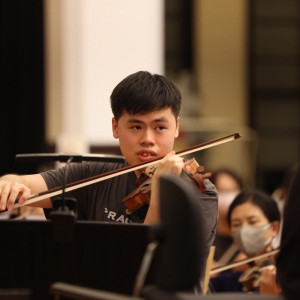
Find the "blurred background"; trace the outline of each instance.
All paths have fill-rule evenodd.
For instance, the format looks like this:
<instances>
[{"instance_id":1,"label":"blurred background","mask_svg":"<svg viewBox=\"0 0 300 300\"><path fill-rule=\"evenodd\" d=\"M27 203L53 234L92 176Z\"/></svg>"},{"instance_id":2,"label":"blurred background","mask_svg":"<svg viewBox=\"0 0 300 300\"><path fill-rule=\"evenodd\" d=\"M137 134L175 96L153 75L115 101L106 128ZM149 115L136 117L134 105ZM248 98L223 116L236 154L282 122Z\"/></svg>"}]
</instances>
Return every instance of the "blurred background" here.
<instances>
[{"instance_id":1,"label":"blurred background","mask_svg":"<svg viewBox=\"0 0 300 300\"><path fill-rule=\"evenodd\" d=\"M241 135L241 139L197 153L197 160L208 171L223 167L231 168L240 174L246 186L261 188L270 194L280 184L287 169L299 161L300 127L300 2L295 0L0 0L1 73L1 155L0 174L11 172L28 173L40 171L51 166L31 164L15 164L15 155L19 153L57 152L74 153L98 153L119 154L117 141L112 138L109 99L112 90L118 82L131 73L142 70L163 74L175 82L182 91L181 134L176 143L177 150L237 132Z\"/></svg>"}]
</instances>

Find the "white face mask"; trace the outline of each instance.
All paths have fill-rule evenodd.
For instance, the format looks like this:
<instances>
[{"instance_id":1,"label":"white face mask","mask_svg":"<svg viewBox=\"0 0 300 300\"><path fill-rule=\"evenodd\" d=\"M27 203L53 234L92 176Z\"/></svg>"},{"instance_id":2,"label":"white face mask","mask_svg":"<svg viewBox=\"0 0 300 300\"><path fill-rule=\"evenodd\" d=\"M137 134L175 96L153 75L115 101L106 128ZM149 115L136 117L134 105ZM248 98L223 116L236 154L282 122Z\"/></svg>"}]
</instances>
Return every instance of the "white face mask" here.
<instances>
[{"instance_id":1,"label":"white face mask","mask_svg":"<svg viewBox=\"0 0 300 300\"><path fill-rule=\"evenodd\" d=\"M271 227L271 223L266 225L260 226L253 226L245 225L240 228L240 229L233 233L232 232L233 239L235 243L239 248L242 251L247 255L250 256L256 255L263 251L267 245L271 242L272 238L271 237L266 240L264 236L265 230Z\"/></svg>"}]
</instances>

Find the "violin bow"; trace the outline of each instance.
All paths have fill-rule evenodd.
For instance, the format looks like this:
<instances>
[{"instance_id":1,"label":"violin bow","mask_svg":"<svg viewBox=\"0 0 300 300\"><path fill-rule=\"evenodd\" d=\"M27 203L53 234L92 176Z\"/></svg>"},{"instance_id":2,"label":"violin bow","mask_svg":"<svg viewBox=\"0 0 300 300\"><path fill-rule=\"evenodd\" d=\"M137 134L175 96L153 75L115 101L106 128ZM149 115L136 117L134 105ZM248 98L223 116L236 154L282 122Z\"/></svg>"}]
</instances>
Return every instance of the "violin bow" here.
<instances>
[{"instance_id":1,"label":"violin bow","mask_svg":"<svg viewBox=\"0 0 300 300\"><path fill-rule=\"evenodd\" d=\"M164 158L159 158L153 160L149 162L139 164L131 166L127 166L119 169L107 172L102 174L87 178L71 183L67 184L64 191L67 192L81 188L121 175L152 165L161 161ZM176 152L176 155L181 156L187 155L196 152L219 145L232 141L241 137L238 133L234 133L223 137L199 144L190 148ZM17 203L11 208L16 208L32 204L39 201L59 195L63 193L62 187L57 187L37 194L33 194L22 204Z\"/></svg>"},{"instance_id":2,"label":"violin bow","mask_svg":"<svg viewBox=\"0 0 300 300\"><path fill-rule=\"evenodd\" d=\"M210 271L210 275L212 275L240 266L246 264L250 262L256 261L269 256L279 253L280 249L277 249L270 251L256 256L238 261L227 265L215 268Z\"/></svg>"}]
</instances>

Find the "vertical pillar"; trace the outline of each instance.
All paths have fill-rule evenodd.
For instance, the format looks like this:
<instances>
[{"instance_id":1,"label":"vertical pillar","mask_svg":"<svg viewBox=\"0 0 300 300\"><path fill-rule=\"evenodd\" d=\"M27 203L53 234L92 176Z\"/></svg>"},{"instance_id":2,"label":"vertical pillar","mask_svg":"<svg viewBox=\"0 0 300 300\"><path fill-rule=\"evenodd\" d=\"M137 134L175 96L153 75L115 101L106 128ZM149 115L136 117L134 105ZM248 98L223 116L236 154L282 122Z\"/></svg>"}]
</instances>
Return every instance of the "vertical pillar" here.
<instances>
[{"instance_id":1,"label":"vertical pillar","mask_svg":"<svg viewBox=\"0 0 300 300\"><path fill-rule=\"evenodd\" d=\"M215 125L208 135L212 138L236 132L241 132L242 139L207 151L205 155L205 163L212 168L223 166L230 166L238 171L248 183L253 181L253 168L250 164L255 163L255 142L253 145L253 135L251 129L247 128L248 121L247 82L247 0L194 0L194 50L195 68L197 79L197 84L201 100L201 109L199 105L199 114L205 119L220 125L218 130Z\"/></svg>"},{"instance_id":2,"label":"vertical pillar","mask_svg":"<svg viewBox=\"0 0 300 300\"><path fill-rule=\"evenodd\" d=\"M163 73L164 56L163 41L163 0L142 1L138 0L45 0L46 36L46 119L47 141L58 146L58 151L69 152L79 152L88 151L88 147L92 145L96 146L118 144L112 136L111 121L112 116L109 99L112 90L120 80L131 73L141 70L147 70L154 73Z\"/></svg>"},{"instance_id":3,"label":"vertical pillar","mask_svg":"<svg viewBox=\"0 0 300 300\"><path fill-rule=\"evenodd\" d=\"M83 117L82 113L85 108L83 101L82 89L82 85L84 81L81 70L82 52L81 35L82 19L81 21L82 1L78 0L50 0L45 1L46 35L46 91L47 141L56 146L57 151L69 153L88 151L87 141L84 136Z\"/></svg>"}]
</instances>

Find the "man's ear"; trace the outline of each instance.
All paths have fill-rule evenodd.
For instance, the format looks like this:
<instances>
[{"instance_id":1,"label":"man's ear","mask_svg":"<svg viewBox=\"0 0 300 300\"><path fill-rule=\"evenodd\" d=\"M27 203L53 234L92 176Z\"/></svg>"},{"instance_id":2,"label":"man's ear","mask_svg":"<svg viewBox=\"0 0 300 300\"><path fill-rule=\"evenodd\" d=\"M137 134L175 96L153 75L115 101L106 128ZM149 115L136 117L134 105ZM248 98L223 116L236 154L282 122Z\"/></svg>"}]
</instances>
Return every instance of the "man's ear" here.
<instances>
[{"instance_id":1,"label":"man's ear","mask_svg":"<svg viewBox=\"0 0 300 300\"><path fill-rule=\"evenodd\" d=\"M178 138L179 134L179 126L180 122L180 118L178 115L176 122L176 127L175 138Z\"/></svg>"},{"instance_id":2,"label":"man's ear","mask_svg":"<svg viewBox=\"0 0 300 300\"><path fill-rule=\"evenodd\" d=\"M119 138L118 129L118 123L115 117L113 117L112 120L112 129L114 138L117 138L115 139Z\"/></svg>"}]
</instances>

